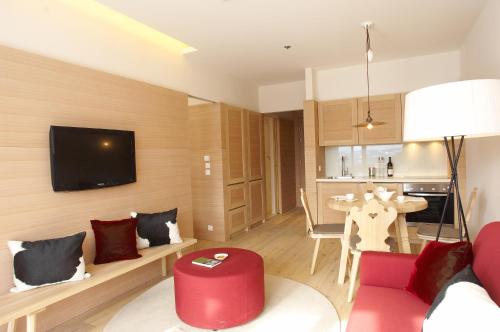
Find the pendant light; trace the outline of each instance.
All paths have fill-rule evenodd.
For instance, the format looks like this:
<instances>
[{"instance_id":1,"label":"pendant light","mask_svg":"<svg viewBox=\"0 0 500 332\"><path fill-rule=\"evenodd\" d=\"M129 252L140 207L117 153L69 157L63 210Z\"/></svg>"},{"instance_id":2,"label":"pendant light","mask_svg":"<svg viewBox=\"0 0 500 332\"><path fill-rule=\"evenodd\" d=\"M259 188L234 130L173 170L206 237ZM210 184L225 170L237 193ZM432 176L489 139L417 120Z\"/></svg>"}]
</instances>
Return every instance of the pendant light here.
<instances>
[{"instance_id":1,"label":"pendant light","mask_svg":"<svg viewBox=\"0 0 500 332\"><path fill-rule=\"evenodd\" d=\"M367 92L367 102L368 110L367 117L364 123L357 124L355 127L362 128L366 128L370 130L375 126L384 125L385 122L374 121L371 115L370 94L370 87L369 68L369 64L373 59L374 54L371 47L371 43L369 29L373 26L373 22L366 22L361 24L364 29L366 34L365 50L366 66Z\"/></svg>"}]
</instances>

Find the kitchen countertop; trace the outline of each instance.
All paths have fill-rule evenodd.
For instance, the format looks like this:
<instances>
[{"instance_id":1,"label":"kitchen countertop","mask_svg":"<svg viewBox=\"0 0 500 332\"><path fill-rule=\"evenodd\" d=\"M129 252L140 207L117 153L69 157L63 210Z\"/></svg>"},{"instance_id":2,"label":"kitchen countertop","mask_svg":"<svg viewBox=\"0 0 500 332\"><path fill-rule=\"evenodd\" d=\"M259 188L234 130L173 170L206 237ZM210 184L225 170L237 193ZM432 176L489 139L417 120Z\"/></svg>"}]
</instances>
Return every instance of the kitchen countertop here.
<instances>
[{"instance_id":1,"label":"kitchen countertop","mask_svg":"<svg viewBox=\"0 0 500 332\"><path fill-rule=\"evenodd\" d=\"M317 178L315 182L322 183L363 183L367 182L382 183L449 183L450 179L445 177L395 177L391 178L387 177L383 178L372 178L365 176L361 176L348 179L322 178Z\"/></svg>"}]
</instances>

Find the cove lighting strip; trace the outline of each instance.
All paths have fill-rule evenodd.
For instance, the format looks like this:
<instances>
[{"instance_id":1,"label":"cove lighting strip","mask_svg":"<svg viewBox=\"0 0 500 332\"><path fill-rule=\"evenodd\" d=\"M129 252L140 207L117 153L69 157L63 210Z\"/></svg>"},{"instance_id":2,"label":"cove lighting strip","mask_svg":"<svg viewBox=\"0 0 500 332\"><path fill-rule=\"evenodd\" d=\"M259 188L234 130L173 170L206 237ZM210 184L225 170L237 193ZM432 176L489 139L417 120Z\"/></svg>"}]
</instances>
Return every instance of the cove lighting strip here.
<instances>
[{"instance_id":1,"label":"cove lighting strip","mask_svg":"<svg viewBox=\"0 0 500 332\"><path fill-rule=\"evenodd\" d=\"M89 16L110 24L146 40L163 45L172 51L183 55L197 51L197 49L182 42L166 34L154 29L149 26L138 21L124 14L102 4L94 0L59 0L61 3L74 8L84 13Z\"/></svg>"}]
</instances>

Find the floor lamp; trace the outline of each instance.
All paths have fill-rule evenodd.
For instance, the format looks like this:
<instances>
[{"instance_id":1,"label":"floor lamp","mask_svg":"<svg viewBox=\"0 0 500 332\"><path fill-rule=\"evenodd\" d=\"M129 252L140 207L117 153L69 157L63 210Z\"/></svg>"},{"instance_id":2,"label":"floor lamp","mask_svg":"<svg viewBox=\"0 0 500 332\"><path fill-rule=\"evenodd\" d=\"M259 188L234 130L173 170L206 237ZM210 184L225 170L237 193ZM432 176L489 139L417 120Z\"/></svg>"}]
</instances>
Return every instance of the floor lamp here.
<instances>
[{"instance_id":1,"label":"floor lamp","mask_svg":"<svg viewBox=\"0 0 500 332\"><path fill-rule=\"evenodd\" d=\"M444 140L451 173L445 205L436 237L436 242L439 238L451 192L454 192L457 200L459 235L462 242L462 233L465 233L466 239L470 242L469 234L466 223L458 180L458 164L463 147L465 138L483 137L500 135L500 80L489 79L452 82L428 87L411 92L406 96L405 103L404 142Z\"/></svg>"}]
</instances>

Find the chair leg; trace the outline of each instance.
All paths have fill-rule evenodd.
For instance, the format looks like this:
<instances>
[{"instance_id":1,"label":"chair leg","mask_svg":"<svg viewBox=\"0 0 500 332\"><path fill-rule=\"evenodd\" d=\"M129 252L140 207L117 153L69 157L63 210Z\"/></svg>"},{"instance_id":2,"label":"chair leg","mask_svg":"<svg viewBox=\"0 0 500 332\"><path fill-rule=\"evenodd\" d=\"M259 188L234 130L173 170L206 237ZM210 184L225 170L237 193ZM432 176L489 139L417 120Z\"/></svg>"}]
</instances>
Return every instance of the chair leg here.
<instances>
[{"instance_id":1,"label":"chair leg","mask_svg":"<svg viewBox=\"0 0 500 332\"><path fill-rule=\"evenodd\" d=\"M314 274L317 257L319 251L320 243L321 238L317 238L316 241L314 250L313 255L312 262L311 266L310 273L312 276Z\"/></svg>"},{"instance_id":2,"label":"chair leg","mask_svg":"<svg viewBox=\"0 0 500 332\"><path fill-rule=\"evenodd\" d=\"M340 263L339 268L338 283L339 285L343 285L345 280L346 270L347 265L349 256L349 247L347 243L344 243L344 240L341 240L341 247L342 245L341 252Z\"/></svg>"},{"instance_id":3,"label":"chair leg","mask_svg":"<svg viewBox=\"0 0 500 332\"><path fill-rule=\"evenodd\" d=\"M422 240L421 245L420 252L422 252L426 245L427 245L428 241L423 239Z\"/></svg>"},{"instance_id":4,"label":"chair leg","mask_svg":"<svg viewBox=\"0 0 500 332\"><path fill-rule=\"evenodd\" d=\"M354 253L353 254L353 262L350 277L350 281L348 295L348 303L352 302L353 297L354 289L356 282L358 267L359 267L360 253L356 252Z\"/></svg>"}]
</instances>

